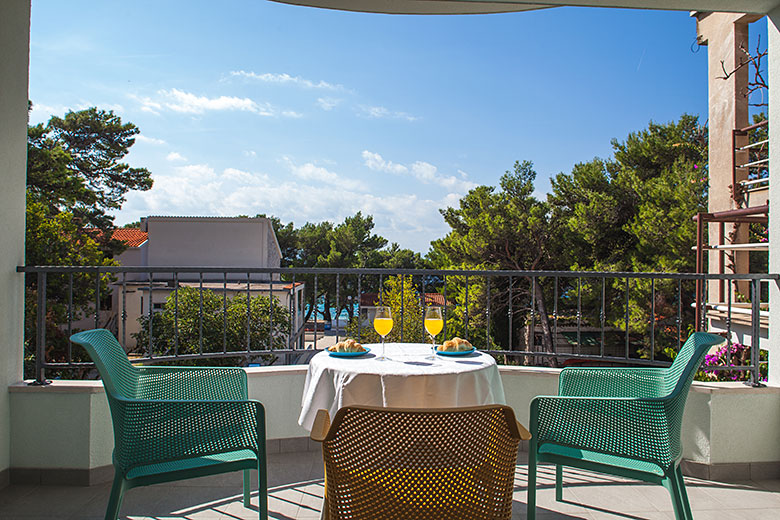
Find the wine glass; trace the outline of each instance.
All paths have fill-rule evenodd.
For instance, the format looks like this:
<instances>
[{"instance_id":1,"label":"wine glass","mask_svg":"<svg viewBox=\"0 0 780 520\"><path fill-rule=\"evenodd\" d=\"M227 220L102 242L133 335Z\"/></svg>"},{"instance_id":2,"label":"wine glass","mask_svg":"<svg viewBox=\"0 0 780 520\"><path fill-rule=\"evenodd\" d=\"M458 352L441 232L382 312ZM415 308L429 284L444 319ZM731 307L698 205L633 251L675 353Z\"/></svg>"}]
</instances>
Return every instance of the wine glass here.
<instances>
[{"instance_id":1,"label":"wine glass","mask_svg":"<svg viewBox=\"0 0 780 520\"><path fill-rule=\"evenodd\" d=\"M382 346L381 354L376 360L382 361L386 360L384 347L385 339L392 329L393 325L393 321L390 307L384 306L380 306L376 308L376 313L374 317L373 324L375 331L381 336L382 340L381 344Z\"/></svg>"},{"instance_id":2,"label":"wine glass","mask_svg":"<svg viewBox=\"0 0 780 520\"><path fill-rule=\"evenodd\" d=\"M431 355L425 359L436 359L435 340L435 336L440 333L443 327L443 319L441 309L441 307L435 306L427 307L424 319L424 327L431 337L432 345Z\"/></svg>"}]
</instances>

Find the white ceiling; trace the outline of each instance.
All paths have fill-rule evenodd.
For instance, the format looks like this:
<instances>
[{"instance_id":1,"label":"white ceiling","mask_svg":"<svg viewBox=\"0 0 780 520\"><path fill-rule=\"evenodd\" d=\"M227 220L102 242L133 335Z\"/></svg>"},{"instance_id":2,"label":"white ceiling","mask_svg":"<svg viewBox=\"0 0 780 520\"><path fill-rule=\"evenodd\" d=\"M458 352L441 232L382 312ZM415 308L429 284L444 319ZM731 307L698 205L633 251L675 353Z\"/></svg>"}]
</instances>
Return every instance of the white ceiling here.
<instances>
[{"instance_id":1,"label":"white ceiling","mask_svg":"<svg viewBox=\"0 0 780 520\"><path fill-rule=\"evenodd\" d=\"M472 0L274 0L290 4L353 11L399 14L472 14L521 11L560 6L581 6L693 11L717 11L765 14L780 4L780 0L560 0L545 1L543 5L529 0L492 0L488 1Z\"/></svg>"}]
</instances>

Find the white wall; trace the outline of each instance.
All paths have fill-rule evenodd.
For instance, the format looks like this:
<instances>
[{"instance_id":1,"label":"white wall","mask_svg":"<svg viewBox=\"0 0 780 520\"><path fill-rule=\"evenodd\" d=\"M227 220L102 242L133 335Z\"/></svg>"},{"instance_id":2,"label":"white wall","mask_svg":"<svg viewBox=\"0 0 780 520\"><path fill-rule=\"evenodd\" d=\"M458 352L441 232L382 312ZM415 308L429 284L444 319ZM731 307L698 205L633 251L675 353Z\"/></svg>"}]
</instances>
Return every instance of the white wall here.
<instances>
[{"instance_id":1,"label":"white wall","mask_svg":"<svg viewBox=\"0 0 780 520\"><path fill-rule=\"evenodd\" d=\"M26 143L29 55L30 0L3 0L0 4L0 178L2 182L0 193L0 242L4 245L0 250L0 362L0 488L7 482L7 469L10 465L11 438L10 425L10 406L7 386L22 379L23 289L23 275L16 273L16 267L24 263L25 186L26 182Z\"/></svg>"},{"instance_id":2,"label":"white wall","mask_svg":"<svg viewBox=\"0 0 780 520\"><path fill-rule=\"evenodd\" d=\"M11 388L11 412L14 447L11 463L14 468L94 469L110 465L113 436L110 415L102 384L97 381L55 381L51 388L31 387L21 384ZM774 412L780 405L780 388L752 388L740 383L697 383L691 387L683 423L684 459L700 464L717 466L727 464L727 471L734 471L734 463L767 463L771 471L780 460L780 445L777 441L777 433L780 429L780 415ZM297 424L307 367L301 366L247 368L250 397L263 403L266 410L267 436L269 440L307 437L309 433ZM519 421L528 426L530 401L537 395L556 395L559 369L527 367L501 367L500 371L508 405L512 406ZM54 419L59 428L49 428Z\"/></svg>"},{"instance_id":3,"label":"white wall","mask_svg":"<svg viewBox=\"0 0 780 520\"><path fill-rule=\"evenodd\" d=\"M278 245L269 239L270 222L263 218L183 218L149 217L146 222L148 234L148 266L203 266L226 267L279 267L278 254ZM269 248L276 248L276 254L271 258L276 258L275 263L269 265ZM222 279L221 273L217 278Z\"/></svg>"},{"instance_id":4,"label":"white wall","mask_svg":"<svg viewBox=\"0 0 780 520\"><path fill-rule=\"evenodd\" d=\"M769 154L772 170L780 155L780 6L771 11L767 18L769 44L768 65L769 103L768 111L769 115ZM770 283L769 360L769 384L773 386L780 386L780 289L776 283ZM769 260L769 273L780 273L780 211L769 211L769 241L770 245ZM769 185L769 195L770 207L775 208L780 207L780 176L775 172ZM780 407L773 412L780 415Z\"/></svg>"},{"instance_id":5,"label":"white wall","mask_svg":"<svg viewBox=\"0 0 780 520\"><path fill-rule=\"evenodd\" d=\"M775 412L780 406L780 390L776 388L753 388L741 383L714 383L694 382L687 401L683 423L682 439L684 459L703 464L718 465L722 464L776 462L780 461L780 445L777 441L777 433L780 429L780 414ZM528 427L530 401L537 395L556 395L560 369L536 367L506 367L500 367L507 404L512 406L519 421Z\"/></svg>"}]
</instances>

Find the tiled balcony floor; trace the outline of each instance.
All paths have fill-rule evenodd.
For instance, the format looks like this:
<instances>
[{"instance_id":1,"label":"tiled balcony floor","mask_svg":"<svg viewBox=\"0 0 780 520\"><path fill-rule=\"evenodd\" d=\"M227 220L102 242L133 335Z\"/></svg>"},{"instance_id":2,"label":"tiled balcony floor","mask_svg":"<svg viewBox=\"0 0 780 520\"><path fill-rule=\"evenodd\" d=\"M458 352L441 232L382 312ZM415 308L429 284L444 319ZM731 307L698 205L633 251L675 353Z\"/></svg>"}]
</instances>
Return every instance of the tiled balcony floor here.
<instances>
[{"instance_id":1,"label":"tiled balcony floor","mask_svg":"<svg viewBox=\"0 0 780 520\"><path fill-rule=\"evenodd\" d=\"M539 508L537 517L541 520L590 519L673 519L670 498L662 487L575 470L565 471L564 503L556 503L554 499L554 473L551 467L541 467L540 474ZM120 518L133 520L216 519L234 520L258 518L256 509L245 509L241 502L241 473L221 475L169 484L133 489L126 493ZM37 487L13 486L0 490L0 519L103 519L110 483L88 487ZM319 518L323 486L321 455L314 452L273 454L269 458L270 502L271 518L282 520ZM699 520L714 519L780 519L780 481L747 482L728 484L686 478L688 492L695 518ZM526 465L521 463L517 466L514 518L525 519L526 481ZM256 493L253 497L253 508L256 503Z\"/></svg>"}]
</instances>

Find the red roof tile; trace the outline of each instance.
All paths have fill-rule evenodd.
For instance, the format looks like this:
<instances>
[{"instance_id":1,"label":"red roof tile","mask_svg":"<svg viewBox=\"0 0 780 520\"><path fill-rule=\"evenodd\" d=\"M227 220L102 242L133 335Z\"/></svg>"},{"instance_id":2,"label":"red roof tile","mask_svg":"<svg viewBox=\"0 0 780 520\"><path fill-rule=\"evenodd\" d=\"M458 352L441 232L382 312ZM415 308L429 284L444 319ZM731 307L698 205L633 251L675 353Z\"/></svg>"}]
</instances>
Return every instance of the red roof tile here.
<instances>
[{"instance_id":1,"label":"red roof tile","mask_svg":"<svg viewBox=\"0 0 780 520\"><path fill-rule=\"evenodd\" d=\"M425 303L429 305L441 306L445 306L445 301L444 296L439 293L425 293ZM379 300L379 296L378 293L365 293L361 295L360 302L360 306L369 307L376 305ZM448 301L446 304L448 306L452 306L452 303Z\"/></svg>"},{"instance_id":2,"label":"red roof tile","mask_svg":"<svg viewBox=\"0 0 780 520\"><path fill-rule=\"evenodd\" d=\"M118 228L113 231L112 239L125 242L130 247L138 247L148 240L148 233L136 228Z\"/></svg>"}]
</instances>

